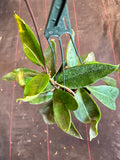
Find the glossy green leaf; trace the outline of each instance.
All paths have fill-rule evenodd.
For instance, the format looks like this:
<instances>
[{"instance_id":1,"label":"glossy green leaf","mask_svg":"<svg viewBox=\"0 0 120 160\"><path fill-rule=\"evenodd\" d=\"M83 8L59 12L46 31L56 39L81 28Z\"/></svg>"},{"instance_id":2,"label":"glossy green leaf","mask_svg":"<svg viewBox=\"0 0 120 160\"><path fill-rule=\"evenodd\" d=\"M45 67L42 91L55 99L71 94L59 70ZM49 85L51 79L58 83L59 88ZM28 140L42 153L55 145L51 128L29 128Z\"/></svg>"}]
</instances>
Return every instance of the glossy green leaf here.
<instances>
[{"instance_id":1,"label":"glossy green leaf","mask_svg":"<svg viewBox=\"0 0 120 160\"><path fill-rule=\"evenodd\" d=\"M96 62L92 62L89 64L90 63L86 64L82 64L82 65L69 68L65 69L65 86L67 86L69 88L74 89L78 88L95 83L95 82L104 77L110 74L118 69L119 65L113 65L101 63ZM61 84L63 84L63 73L60 73L57 77L57 82Z\"/></svg>"},{"instance_id":2,"label":"glossy green leaf","mask_svg":"<svg viewBox=\"0 0 120 160\"><path fill-rule=\"evenodd\" d=\"M82 137L74 125L72 121L70 128L66 133L74 137L80 139L84 139Z\"/></svg>"},{"instance_id":3,"label":"glossy green leaf","mask_svg":"<svg viewBox=\"0 0 120 160\"><path fill-rule=\"evenodd\" d=\"M44 63L42 53L41 47L38 41L29 27L19 16L15 14L14 16L15 16L16 21L18 25L20 37L22 42L24 52L28 59L35 64L40 65L43 67L44 67Z\"/></svg>"},{"instance_id":4,"label":"glossy green leaf","mask_svg":"<svg viewBox=\"0 0 120 160\"><path fill-rule=\"evenodd\" d=\"M66 132L70 129L71 123L71 116L70 112L66 107L66 106L63 102L59 96L59 91L57 88L54 92L53 97L53 105L54 117L57 124L62 130Z\"/></svg>"},{"instance_id":5,"label":"glossy green leaf","mask_svg":"<svg viewBox=\"0 0 120 160\"><path fill-rule=\"evenodd\" d=\"M107 76L101 79L106 83L104 84L114 87L118 86L117 85L116 80L113 78Z\"/></svg>"},{"instance_id":6,"label":"glossy green leaf","mask_svg":"<svg viewBox=\"0 0 120 160\"><path fill-rule=\"evenodd\" d=\"M41 73L41 74L34 77L28 82L24 90L24 97L28 96L32 96L36 95L40 93L46 88L49 81L49 75L45 74L46 73Z\"/></svg>"},{"instance_id":7,"label":"glossy green leaf","mask_svg":"<svg viewBox=\"0 0 120 160\"><path fill-rule=\"evenodd\" d=\"M71 40L69 40L66 51L66 58L67 66L70 67L76 66L82 64L79 62L79 58L77 56L74 48ZM72 29L72 35L74 41L75 33Z\"/></svg>"},{"instance_id":8,"label":"glossy green leaf","mask_svg":"<svg viewBox=\"0 0 120 160\"><path fill-rule=\"evenodd\" d=\"M47 102L52 99L53 95L53 92L44 92L46 93L42 93L38 95L32 100L28 103L32 104L41 104Z\"/></svg>"},{"instance_id":9,"label":"glossy green leaf","mask_svg":"<svg viewBox=\"0 0 120 160\"><path fill-rule=\"evenodd\" d=\"M53 87L50 83L50 81L47 85L47 87L41 92L43 93L50 92L51 91Z\"/></svg>"},{"instance_id":10,"label":"glossy green leaf","mask_svg":"<svg viewBox=\"0 0 120 160\"><path fill-rule=\"evenodd\" d=\"M16 79L16 77L19 71L23 72L23 77L25 81L26 84L32 77L33 77L40 74L40 72L33 70L25 68L18 68L14 70L13 71L13 72L8 73L2 77L3 80L10 81L15 81Z\"/></svg>"},{"instance_id":11,"label":"glossy green leaf","mask_svg":"<svg viewBox=\"0 0 120 160\"><path fill-rule=\"evenodd\" d=\"M26 86L25 85L24 75L22 70L18 71L18 73L16 75L16 80L18 84L22 87Z\"/></svg>"},{"instance_id":12,"label":"glossy green leaf","mask_svg":"<svg viewBox=\"0 0 120 160\"><path fill-rule=\"evenodd\" d=\"M88 87L88 91L89 89L91 93L102 103L110 109L115 110L116 108L116 106L115 101L119 93L119 92L118 88L109 86L88 86L87 89Z\"/></svg>"},{"instance_id":13,"label":"glossy green leaf","mask_svg":"<svg viewBox=\"0 0 120 160\"><path fill-rule=\"evenodd\" d=\"M46 63L48 70L49 71L51 76L53 77L53 76L56 72L56 70L54 62L54 57L50 47L49 45L48 47L45 51L44 53L46 61ZM56 44L54 39L51 39L51 44L55 54L55 59L56 57Z\"/></svg>"},{"instance_id":14,"label":"glossy green leaf","mask_svg":"<svg viewBox=\"0 0 120 160\"><path fill-rule=\"evenodd\" d=\"M91 123L89 133L90 141L98 135L98 122L94 120L92 120Z\"/></svg>"},{"instance_id":15,"label":"glossy green leaf","mask_svg":"<svg viewBox=\"0 0 120 160\"><path fill-rule=\"evenodd\" d=\"M54 124L55 123L53 111L53 101L51 101L49 102L43 106L39 108L41 109L39 110L42 116L45 123L50 124Z\"/></svg>"},{"instance_id":16,"label":"glossy green leaf","mask_svg":"<svg viewBox=\"0 0 120 160\"><path fill-rule=\"evenodd\" d=\"M31 101L39 95L37 94L39 94L47 87L49 80L49 75L45 74L46 73L41 73L41 74L34 77L27 83L25 87L24 92L23 98L16 99L18 100L16 101L20 100L26 102Z\"/></svg>"},{"instance_id":17,"label":"glossy green leaf","mask_svg":"<svg viewBox=\"0 0 120 160\"><path fill-rule=\"evenodd\" d=\"M58 89L57 88L54 92L54 95L59 98L60 102L61 100L62 102L66 107L68 109L73 111L77 109L78 108L78 104L75 98L69 93L65 91Z\"/></svg>"},{"instance_id":18,"label":"glossy green leaf","mask_svg":"<svg viewBox=\"0 0 120 160\"><path fill-rule=\"evenodd\" d=\"M81 59L83 63L92 62L90 61L95 61L95 56L93 52L90 52L90 53L82 55L81 54Z\"/></svg>"},{"instance_id":19,"label":"glossy green leaf","mask_svg":"<svg viewBox=\"0 0 120 160\"><path fill-rule=\"evenodd\" d=\"M92 130L91 131L90 138L91 140L97 136L98 135L97 126L100 119L101 115L100 111L97 105L90 95L83 89L82 88L79 90L77 90L75 97L79 105L79 108L75 111L74 112L75 117L80 121L84 123L91 123ZM94 122L96 123L93 123Z\"/></svg>"},{"instance_id":20,"label":"glossy green leaf","mask_svg":"<svg viewBox=\"0 0 120 160\"><path fill-rule=\"evenodd\" d=\"M12 72L11 72L9 73L8 73L2 77L3 80L8 81L15 81L16 79L16 73Z\"/></svg>"}]
</instances>

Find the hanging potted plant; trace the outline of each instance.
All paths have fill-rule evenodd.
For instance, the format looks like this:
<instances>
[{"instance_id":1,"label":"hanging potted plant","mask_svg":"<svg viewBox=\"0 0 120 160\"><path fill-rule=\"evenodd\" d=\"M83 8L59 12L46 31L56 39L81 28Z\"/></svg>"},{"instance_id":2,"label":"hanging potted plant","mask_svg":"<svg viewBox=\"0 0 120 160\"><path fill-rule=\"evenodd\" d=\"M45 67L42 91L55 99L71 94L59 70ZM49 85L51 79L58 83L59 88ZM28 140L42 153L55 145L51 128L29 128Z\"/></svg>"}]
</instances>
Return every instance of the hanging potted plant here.
<instances>
[{"instance_id":1,"label":"hanging potted plant","mask_svg":"<svg viewBox=\"0 0 120 160\"><path fill-rule=\"evenodd\" d=\"M50 42L51 46L48 46L44 53L42 50L40 39L37 39L32 31L28 25L16 14L14 16L18 26L21 40L23 46L23 50L28 59L36 65L40 66L44 70L41 72L26 68L18 68L7 74L2 77L3 80L10 81L16 81L24 89L23 98L18 98L17 101L21 101L36 105L41 105L40 112L46 124L52 124L56 123L63 131L70 135L80 139L83 139L81 135L75 126L72 120L71 112L73 112L76 119L82 123L90 124L89 135L91 140L98 135L98 124L101 117L101 113L99 108L92 96L96 97L97 99L107 107L112 110L116 110L116 105L115 101L119 93L116 83L115 79L108 76L115 71L118 71L119 65L113 65L104 63L100 63L95 60L95 56L93 52L86 55L81 56L79 60L79 55L77 55L73 45L73 40L75 35L73 30L72 33L72 40L69 41L66 50L65 59L56 70L56 61L58 54L56 48L56 43L54 39L51 39ZM101 80L106 84L97 86L93 84L100 80ZM79 62L81 58L82 64Z\"/></svg>"}]
</instances>

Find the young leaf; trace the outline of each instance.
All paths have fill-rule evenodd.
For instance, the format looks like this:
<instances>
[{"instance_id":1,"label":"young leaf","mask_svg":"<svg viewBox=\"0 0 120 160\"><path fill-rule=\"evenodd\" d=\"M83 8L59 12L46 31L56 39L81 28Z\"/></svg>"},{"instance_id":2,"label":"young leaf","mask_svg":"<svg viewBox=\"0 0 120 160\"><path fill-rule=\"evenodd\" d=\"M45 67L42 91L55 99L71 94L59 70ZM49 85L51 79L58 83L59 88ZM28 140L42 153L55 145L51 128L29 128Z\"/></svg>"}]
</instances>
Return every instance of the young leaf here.
<instances>
[{"instance_id":1,"label":"young leaf","mask_svg":"<svg viewBox=\"0 0 120 160\"><path fill-rule=\"evenodd\" d=\"M74 125L72 121L71 124L70 128L66 133L79 139L84 139L82 137Z\"/></svg>"},{"instance_id":2,"label":"young leaf","mask_svg":"<svg viewBox=\"0 0 120 160\"><path fill-rule=\"evenodd\" d=\"M53 88L51 84L50 85L50 81L47 85L47 87L41 92L43 93L50 92L52 89Z\"/></svg>"},{"instance_id":3,"label":"young leaf","mask_svg":"<svg viewBox=\"0 0 120 160\"><path fill-rule=\"evenodd\" d=\"M33 70L25 68L18 68L12 71L13 72L8 73L2 77L3 80L8 81L15 81L16 79L16 77L19 71L21 71L23 73L23 77L25 81L25 83L31 79L33 77L40 74L40 72Z\"/></svg>"},{"instance_id":4,"label":"young leaf","mask_svg":"<svg viewBox=\"0 0 120 160\"><path fill-rule=\"evenodd\" d=\"M53 111L53 101L51 101L49 102L40 108L40 110L39 110L43 118L45 123L50 124L54 124L55 123Z\"/></svg>"},{"instance_id":5,"label":"young leaf","mask_svg":"<svg viewBox=\"0 0 120 160\"><path fill-rule=\"evenodd\" d=\"M64 132L66 132L70 129L71 123L71 116L70 112L66 107L62 100L60 98L57 92L58 92L58 90L57 88L54 92L53 97L53 105L54 117L57 124Z\"/></svg>"},{"instance_id":6,"label":"young leaf","mask_svg":"<svg viewBox=\"0 0 120 160\"><path fill-rule=\"evenodd\" d=\"M113 65L101 63L96 62L92 62L89 64L90 63L86 64L82 64L82 65L69 68L65 69L65 85L69 88L74 89L78 88L95 83L95 82L104 77L110 74L118 69L119 65ZM57 77L57 82L61 84L63 84L63 73L60 73Z\"/></svg>"},{"instance_id":7,"label":"young leaf","mask_svg":"<svg viewBox=\"0 0 120 160\"><path fill-rule=\"evenodd\" d=\"M45 74L46 73L41 73L41 74L34 77L28 82L24 90L24 97L28 96L32 96L36 95L40 93L46 88L49 81L49 75Z\"/></svg>"},{"instance_id":8,"label":"young leaf","mask_svg":"<svg viewBox=\"0 0 120 160\"><path fill-rule=\"evenodd\" d=\"M46 61L46 64L49 71L52 77L53 77L53 76L56 72L55 64L56 62L54 64L54 57L50 47L49 45L48 47L45 51L44 53ZM56 57L56 44L54 39L51 39L51 44L55 54L55 59Z\"/></svg>"},{"instance_id":9,"label":"young leaf","mask_svg":"<svg viewBox=\"0 0 120 160\"><path fill-rule=\"evenodd\" d=\"M8 81L15 81L16 79L16 73L12 72L11 72L9 73L8 73L2 77L3 80Z\"/></svg>"},{"instance_id":10,"label":"young leaf","mask_svg":"<svg viewBox=\"0 0 120 160\"><path fill-rule=\"evenodd\" d=\"M59 90L61 89L57 89L54 91L54 95L59 98L59 101L61 101L67 109L74 111L75 110L78 108L78 104L74 97L69 93L65 91Z\"/></svg>"},{"instance_id":11,"label":"young leaf","mask_svg":"<svg viewBox=\"0 0 120 160\"><path fill-rule=\"evenodd\" d=\"M24 75L22 70L18 71L18 73L16 75L16 80L18 84L22 87L26 86L25 85Z\"/></svg>"},{"instance_id":12,"label":"young leaf","mask_svg":"<svg viewBox=\"0 0 120 160\"><path fill-rule=\"evenodd\" d=\"M80 90L77 90L75 97L77 101L79 104L79 108L75 111L74 112L75 117L80 121L84 123L91 123L92 131L90 135L90 139L91 139L95 138L98 134L97 127L97 125L100 119L101 115L100 111L97 105L92 98L85 90L81 88ZM94 121L95 123L92 122Z\"/></svg>"},{"instance_id":13,"label":"young leaf","mask_svg":"<svg viewBox=\"0 0 120 160\"><path fill-rule=\"evenodd\" d=\"M27 83L25 87L24 92L23 98L16 99L18 100L16 101L20 100L26 102L32 101L34 99L46 88L49 82L49 75L45 74L46 73L41 73L41 74L34 77Z\"/></svg>"},{"instance_id":14,"label":"young leaf","mask_svg":"<svg viewBox=\"0 0 120 160\"><path fill-rule=\"evenodd\" d=\"M85 63L93 61L95 61L95 56L93 52L91 52L89 53L81 56L81 59L84 64Z\"/></svg>"},{"instance_id":15,"label":"young leaf","mask_svg":"<svg viewBox=\"0 0 120 160\"><path fill-rule=\"evenodd\" d=\"M118 86L117 85L116 80L113 78L107 76L101 79L106 83L104 84L114 87Z\"/></svg>"},{"instance_id":16,"label":"young leaf","mask_svg":"<svg viewBox=\"0 0 120 160\"><path fill-rule=\"evenodd\" d=\"M88 90L90 90L91 93L102 103L110 109L115 110L116 108L116 106L115 101L119 93L119 92L118 88L109 86L87 86Z\"/></svg>"},{"instance_id":17,"label":"young leaf","mask_svg":"<svg viewBox=\"0 0 120 160\"><path fill-rule=\"evenodd\" d=\"M33 33L27 24L25 24L25 23L19 16L15 14L14 16L18 25L20 36L22 43L24 52L28 59L35 64L40 65L43 67L44 67L44 63L42 53L41 47Z\"/></svg>"},{"instance_id":18,"label":"young leaf","mask_svg":"<svg viewBox=\"0 0 120 160\"><path fill-rule=\"evenodd\" d=\"M47 102L52 99L53 95L53 92L45 92L47 93L42 93L38 95L36 96L38 97L36 97L28 103L33 104L41 104Z\"/></svg>"},{"instance_id":19,"label":"young leaf","mask_svg":"<svg viewBox=\"0 0 120 160\"><path fill-rule=\"evenodd\" d=\"M66 58L67 66L70 67L76 66L82 64L79 62L79 58L77 56L74 48L71 40L69 40L66 51ZM72 29L72 35L74 41L75 33Z\"/></svg>"}]
</instances>

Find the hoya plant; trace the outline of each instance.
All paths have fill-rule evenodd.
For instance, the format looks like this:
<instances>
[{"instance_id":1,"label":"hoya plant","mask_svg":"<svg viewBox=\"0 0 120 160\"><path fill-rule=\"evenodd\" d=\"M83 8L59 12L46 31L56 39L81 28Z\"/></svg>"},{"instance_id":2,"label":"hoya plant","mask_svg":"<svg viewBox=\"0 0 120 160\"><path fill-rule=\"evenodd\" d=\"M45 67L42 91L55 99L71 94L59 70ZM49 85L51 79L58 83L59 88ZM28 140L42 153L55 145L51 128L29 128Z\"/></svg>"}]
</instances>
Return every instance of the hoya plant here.
<instances>
[{"instance_id":1,"label":"hoya plant","mask_svg":"<svg viewBox=\"0 0 120 160\"><path fill-rule=\"evenodd\" d=\"M95 60L95 56L93 52L86 55L81 56L82 64L80 63L70 39L66 49L65 61L59 66L57 70L54 62L54 58L50 47L48 46L44 53L43 52L40 44L32 31L29 27L19 16L15 14L15 18L18 25L21 41L23 46L23 50L28 59L36 65L40 66L43 71L41 72L26 68L20 68L16 69L9 73L3 76L2 79L8 81L16 81L24 90L23 97L16 100L21 101L36 105L40 105L40 112L46 124L52 124L56 123L60 129L70 135L80 139L83 139L81 135L75 126L72 120L73 116L79 121L86 124L90 124L89 133L90 141L98 135L98 124L101 118L101 114L100 109L93 98L94 96L102 103L107 107L112 110L116 110L116 104L115 102L119 92L118 88L116 86L116 80L108 76L113 72L118 71L119 65L113 65L104 63L100 63ZM56 60L59 53L57 53L55 40L51 38L51 43L54 50ZM100 80L104 81L104 85L98 85L100 86L93 85ZM64 69L64 78L63 75L63 67ZM75 35L73 30L73 32L73 38ZM63 82L65 79L65 83ZM72 111L73 113L71 117Z\"/></svg>"}]
</instances>

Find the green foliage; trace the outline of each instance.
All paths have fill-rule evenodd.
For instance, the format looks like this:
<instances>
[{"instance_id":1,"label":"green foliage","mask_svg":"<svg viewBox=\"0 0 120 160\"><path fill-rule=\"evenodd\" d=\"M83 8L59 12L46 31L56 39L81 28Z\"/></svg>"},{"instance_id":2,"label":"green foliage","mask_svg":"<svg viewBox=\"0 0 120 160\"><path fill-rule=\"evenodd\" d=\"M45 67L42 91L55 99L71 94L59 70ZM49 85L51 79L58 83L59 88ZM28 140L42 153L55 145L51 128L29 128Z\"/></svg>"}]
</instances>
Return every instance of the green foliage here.
<instances>
[{"instance_id":1,"label":"green foliage","mask_svg":"<svg viewBox=\"0 0 120 160\"><path fill-rule=\"evenodd\" d=\"M98 133L97 129L97 125L100 119L101 115L100 111L97 105L92 98L85 90L81 88L82 89L77 90L75 97L79 105L79 108L75 111L74 112L75 117L80 121L84 123L91 123L91 127L89 127L93 130L90 133L90 138L91 140L96 137Z\"/></svg>"},{"instance_id":2,"label":"green foliage","mask_svg":"<svg viewBox=\"0 0 120 160\"><path fill-rule=\"evenodd\" d=\"M117 85L116 80L110 77L107 76L101 79L106 83L104 84L114 87L118 86Z\"/></svg>"},{"instance_id":3,"label":"green foliage","mask_svg":"<svg viewBox=\"0 0 120 160\"><path fill-rule=\"evenodd\" d=\"M24 91L23 98L17 99L25 102L30 101L31 101L39 95L47 86L49 82L49 75L45 74L46 73L42 73L34 77L30 80L29 81L26 85L24 89Z\"/></svg>"},{"instance_id":4,"label":"green foliage","mask_svg":"<svg viewBox=\"0 0 120 160\"><path fill-rule=\"evenodd\" d=\"M57 124L62 130L66 132L70 129L71 123L71 115L69 109L67 108L68 104L67 104L62 101L60 96L59 95L59 91L61 91L57 89L54 91L53 98L53 105L54 117Z\"/></svg>"},{"instance_id":5,"label":"green foliage","mask_svg":"<svg viewBox=\"0 0 120 160\"><path fill-rule=\"evenodd\" d=\"M74 125L72 121L71 124L70 128L66 133L70 135L76 137L74 138L83 139L82 137Z\"/></svg>"},{"instance_id":6,"label":"green foliage","mask_svg":"<svg viewBox=\"0 0 120 160\"><path fill-rule=\"evenodd\" d=\"M6 81L15 81L16 79L17 73L20 71L24 72L23 73L23 75L25 82L29 81L31 78L39 74L40 74L40 72L33 70L25 68L19 68L17 69L16 69L9 73L3 76L2 79Z\"/></svg>"},{"instance_id":7,"label":"green foliage","mask_svg":"<svg viewBox=\"0 0 120 160\"><path fill-rule=\"evenodd\" d=\"M51 101L47 103L40 108L40 112L43 118L45 123L50 124L54 124L55 123L53 109L53 101Z\"/></svg>"},{"instance_id":8,"label":"green foliage","mask_svg":"<svg viewBox=\"0 0 120 160\"><path fill-rule=\"evenodd\" d=\"M65 69L65 85L69 88L74 89L89 85L94 83L100 79L110 74L118 69L119 65L113 65L93 62L92 63L88 64L90 63L79 65L81 66L76 66ZM57 77L57 82L61 84L63 84L63 73L60 73Z\"/></svg>"},{"instance_id":9,"label":"green foliage","mask_svg":"<svg viewBox=\"0 0 120 160\"><path fill-rule=\"evenodd\" d=\"M38 65L44 69L44 72L40 72L30 69L24 68L20 68L16 69L9 73L8 73L1 78L6 81L16 81L24 90L23 98L18 98L17 101L20 100L24 102L28 102L31 104L42 105L40 108L40 112L42 116L45 123L50 124L56 123L64 132L76 138L83 139L81 135L77 129L72 121L72 116L71 112L73 112L76 119L81 122L86 124L90 123L89 136L91 141L94 138L98 135L98 124L102 115L98 106L95 102L91 95L95 96L98 100L110 109L115 110L116 106L115 102L118 95L119 91L116 87L116 81L108 75L118 70L119 65L114 65L102 63L95 61L95 56L93 52L88 53L90 54L82 55L81 57L83 64L80 63L78 58L76 54L71 40L69 42L67 46L66 53L66 58L63 64L60 65L58 70L56 72L56 63L53 61L56 60L56 44L54 40L51 40L51 44L55 53L55 57L54 57L50 47L48 46L43 55L41 47L38 41L31 30L28 26L20 17L15 14L15 18L17 22L22 43L24 52L28 59L34 63L34 64ZM106 85L102 86L94 86L92 85L99 80L103 80ZM65 87L63 84L63 67L65 74ZM46 68L44 65L43 58L45 58L45 64ZM75 35L73 30L73 40Z\"/></svg>"},{"instance_id":10,"label":"green foliage","mask_svg":"<svg viewBox=\"0 0 120 160\"><path fill-rule=\"evenodd\" d=\"M39 94L35 97L35 98L28 102L31 104L41 104L47 102L52 99L53 95L53 92L47 92Z\"/></svg>"},{"instance_id":11,"label":"green foliage","mask_svg":"<svg viewBox=\"0 0 120 160\"><path fill-rule=\"evenodd\" d=\"M56 69L54 61L54 57L52 52L49 45L48 47L45 51L44 53L46 60L46 64L51 76L53 77L56 72ZM55 58L56 56L56 44L54 40L52 38L51 43L51 44L55 54Z\"/></svg>"},{"instance_id":12,"label":"green foliage","mask_svg":"<svg viewBox=\"0 0 120 160\"><path fill-rule=\"evenodd\" d=\"M77 56L74 48L71 40L69 40L66 51L66 58L67 66L70 67L78 65L80 65L80 64L79 60ZM73 30L72 31L72 35L74 41L75 35L75 34Z\"/></svg>"},{"instance_id":13,"label":"green foliage","mask_svg":"<svg viewBox=\"0 0 120 160\"><path fill-rule=\"evenodd\" d=\"M25 24L25 23L19 16L15 14L15 18L18 25L20 37L22 42L24 52L28 59L35 64L40 65L44 67L44 65L42 53L41 48L38 41L35 37L33 33L27 24Z\"/></svg>"},{"instance_id":14,"label":"green foliage","mask_svg":"<svg viewBox=\"0 0 120 160\"><path fill-rule=\"evenodd\" d=\"M106 106L111 109L114 110L116 109L116 106L115 101L119 93L119 91L116 87L106 86L89 86L87 87L92 94L101 102Z\"/></svg>"},{"instance_id":15,"label":"green foliage","mask_svg":"<svg viewBox=\"0 0 120 160\"><path fill-rule=\"evenodd\" d=\"M57 98L59 102L60 101L64 104L66 108L73 111L77 109L78 108L78 104L74 97L69 93L65 91L59 90L61 89L56 89L54 92L54 97L56 100Z\"/></svg>"}]
</instances>

